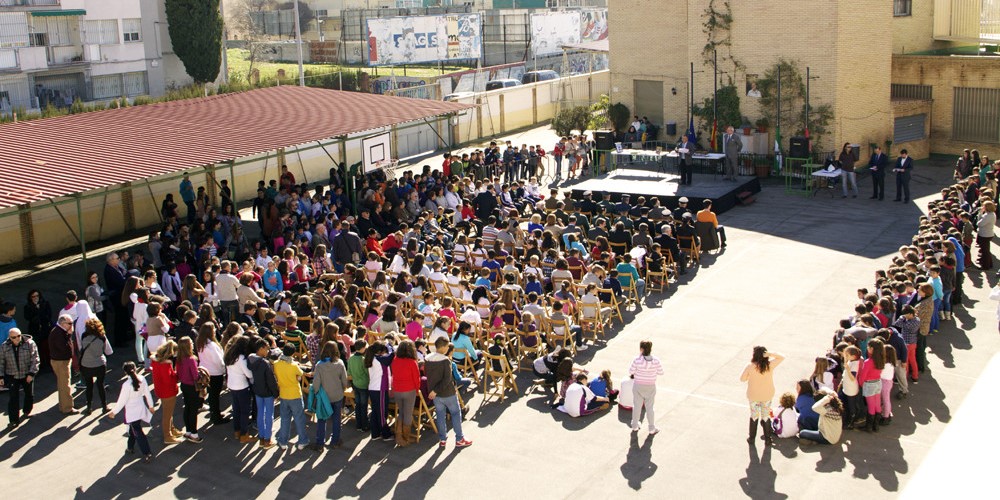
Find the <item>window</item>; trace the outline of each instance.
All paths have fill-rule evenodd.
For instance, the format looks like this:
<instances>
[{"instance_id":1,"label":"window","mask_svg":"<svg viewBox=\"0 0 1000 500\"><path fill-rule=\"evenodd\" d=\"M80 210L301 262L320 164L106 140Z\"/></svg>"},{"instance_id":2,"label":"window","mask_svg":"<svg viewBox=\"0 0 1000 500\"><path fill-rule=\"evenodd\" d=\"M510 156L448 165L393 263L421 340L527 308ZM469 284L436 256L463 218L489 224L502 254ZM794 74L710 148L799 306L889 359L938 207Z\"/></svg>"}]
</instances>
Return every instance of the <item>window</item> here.
<instances>
[{"instance_id":1,"label":"window","mask_svg":"<svg viewBox=\"0 0 1000 500\"><path fill-rule=\"evenodd\" d=\"M29 41L28 37L29 29L26 15L22 12L0 12L0 47L24 47L29 45Z\"/></svg>"},{"instance_id":2,"label":"window","mask_svg":"<svg viewBox=\"0 0 1000 500\"><path fill-rule=\"evenodd\" d=\"M926 114L921 114L912 116L896 117L894 124L894 134L893 139L895 144L921 140L926 138L925 130L926 118Z\"/></svg>"},{"instance_id":3,"label":"window","mask_svg":"<svg viewBox=\"0 0 1000 500\"><path fill-rule=\"evenodd\" d=\"M933 87L928 85L904 84L891 84L891 98L896 99L904 98L907 99L933 100Z\"/></svg>"},{"instance_id":4,"label":"window","mask_svg":"<svg viewBox=\"0 0 1000 500\"><path fill-rule=\"evenodd\" d=\"M122 22L123 42L127 43L141 41L141 19L137 18L131 19L123 19Z\"/></svg>"},{"instance_id":5,"label":"window","mask_svg":"<svg viewBox=\"0 0 1000 500\"><path fill-rule=\"evenodd\" d=\"M114 74L112 75L92 76L93 95L94 99L115 99L123 96L122 85L122 74Z\"/></svg>"},{"instance_id":6,"label":"window","mask_svg":"<svg viewBox=\"0 0 1000 500\"><path fill-rule=\"evenodd\" d=\"M104 45L120 43L118 35L118 21L113 19L111 20L89 20L81 23L83 34L83 40L85 44L97 44Z\"/></svg>"},{"instance_id":7,"label":"window","mask_svg":"<svg viewBox=\"0 0 1000 500\"><path fill-rule=\"evenodd\" d=\"M328 17L328 10L326 9L318 9L314 11L314 15L318 18L324 18Z\"/></svg>"},{"instance_id":8,"label":"window","mask_svg":"<svg viewBox=\"0 0 1000 500\"><path fill-rule=\"evenodd\" d=\"M33 17L31 21L32 25L32 46L64 46L73 44L70 37L71 33L69 22L70 17L66 16L59 16L55 17Z\"/></svg>"},{"instance_id":9,"label":"window","mask_svg":"<svg viewBox=\"0 0 1000 500\"><path fill-rule=\"evenodd\" d=\"M893 15L898 17L903 16L910 16L912 12L912 0L893 0Z\"/></svg>"},{"instance_id":10,"label":"window","mask_svg":"<svg viewBox=\"0 0 1000 500\"><path fill-rule=\"evenodd\" d=\"M1000 143L1000 89L954 87L952 140L957 141L992 143Z\"/></svg>"},{"instance_id":11,"label":"window","mask_svg":"<svg viewBox=\"0 0 1000 500\"><path fill-rule=\"evenodd\" d=\"M148 94L147 85L147 76L145 71L141 71L137 72L132 72L123 74L124 84L124 94L128 97L134 97L140 95Z\"/></svg>"}]
</instances>

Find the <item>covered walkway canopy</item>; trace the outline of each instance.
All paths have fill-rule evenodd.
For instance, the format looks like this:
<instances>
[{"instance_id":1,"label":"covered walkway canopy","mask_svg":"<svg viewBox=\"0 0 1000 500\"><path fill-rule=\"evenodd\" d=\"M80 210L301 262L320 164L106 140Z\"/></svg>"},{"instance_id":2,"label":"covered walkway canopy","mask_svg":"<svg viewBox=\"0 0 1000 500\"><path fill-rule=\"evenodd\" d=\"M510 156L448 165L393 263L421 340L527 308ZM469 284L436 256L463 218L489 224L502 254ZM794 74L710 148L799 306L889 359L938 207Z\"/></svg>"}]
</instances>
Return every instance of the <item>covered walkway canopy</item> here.
<instances>
[{"instance_id":1,"label":"covered walkway canopy","mask_svg":"<svg viewBox=\"0 0 1000 500\"><path fill-rule=\"evenodd\" d=\"M79 244L86 262L86 241L81 200L127 191L144 184L152 198L150 184L175 180L188 171L228 163L230 173L239 159L281 150L332 139L339 143L343 154L345 142L361 133L416 122L453 115L475 106L467 104L303 87L284 86L15 123L0 126L0 174L6 181L0 189L0 217L21 216L21 258L37 255L30 213L38 209L53 207ZM58 207L69 204L76 204L76 230ZM104 212L101 208L98 239L104 226Z\"/></svg>"},{"instance_id":2,"label":"covered walkway canopy","mask_svg":"<svg viewBox=\"0 0 1000 500\"><path fill-rule=\"evenodd\" d=\"M0 188L0 208L6 208L178 172L205 165L225 162L278 149L459 112L473 106L458 103L293 86L281 86L242 92L23 122L0 126L0 176L8 181L5 188Z\"/></svg>"}]
</instances>

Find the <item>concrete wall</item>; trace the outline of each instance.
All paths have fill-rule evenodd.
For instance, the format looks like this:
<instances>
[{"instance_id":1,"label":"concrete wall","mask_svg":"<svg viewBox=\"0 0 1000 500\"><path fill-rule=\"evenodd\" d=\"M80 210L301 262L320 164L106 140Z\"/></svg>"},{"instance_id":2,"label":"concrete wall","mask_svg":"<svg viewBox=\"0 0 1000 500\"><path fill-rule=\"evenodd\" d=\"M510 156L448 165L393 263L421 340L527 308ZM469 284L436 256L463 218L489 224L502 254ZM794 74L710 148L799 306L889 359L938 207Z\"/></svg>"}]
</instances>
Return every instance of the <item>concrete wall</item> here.
<instances>
[{"instance_id":1,"label":"concrete wall","mask_svg":"<svg viewBox=\"0 0 1000 500\"><path fill-rule=\"evenodd\" d=\"M1000 88L1000 59L993 57L961 56L922 56L896 55L892 61L892 83L927 85L933 88L932 118L930 127L930 153L958 154L965 148L975 148L992 157L996 157L1000 145L993 143L974 143L952 140L954 87Z\"/></svg>"},{"instance_id":2,"label":"concrete wall","mask_svg":"<svg viewBox=\"0 0 1000 500\"><path fill-rule=\"evenodd\" d=\"M608 92L610 84L610 72L602 71L554 80L496 90L461 99L457 102L481 105L459 117L458 124L454 126L456 139L458 143L499 138L507 132L532 126L552 119L558 111L561 97L565 96L576 104L584 102L594 102L603 93Z\"/></svg>"}]
</instances>

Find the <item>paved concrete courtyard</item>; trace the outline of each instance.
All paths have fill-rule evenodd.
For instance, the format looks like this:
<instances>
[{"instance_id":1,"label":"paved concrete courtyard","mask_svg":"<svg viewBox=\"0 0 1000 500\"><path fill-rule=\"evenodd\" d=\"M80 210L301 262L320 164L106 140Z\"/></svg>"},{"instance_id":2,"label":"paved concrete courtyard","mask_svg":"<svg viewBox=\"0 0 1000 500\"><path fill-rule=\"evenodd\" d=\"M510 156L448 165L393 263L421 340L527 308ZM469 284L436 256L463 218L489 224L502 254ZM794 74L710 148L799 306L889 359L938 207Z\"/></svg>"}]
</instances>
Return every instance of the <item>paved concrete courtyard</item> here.
<instances>
[{"instance_id":1,"label":"paved concrete courtyard","mask_svg":"<svg viewBox=\"0 0 1000 500\"><path fill-rule=\"evenodd\" d=\"M950 170L920 161L913 184L917 200L907 205L886 200L850 199L788 195L777 182L767 183L756 204L723 214L730 246L723 252L703 258L703 266L665 294L654 294L640 311L626 313L627 324L577 359L594 374L610 368L616 380L623 376L640 340L651 339L666 369L657 389L656 424L662 431L654 437L628 430L628 414L613 407L611 411L576 419L548 409L548 396L540 388L527 393L531 380L527 373L518 377L522 394L501 403L473 398L465 434L476 443L468 449L438 448L435 437L427 435L417 445L395 450L390 443L371 442L351 427L345 428L345 448L321 453L266 451L234 442L230 425L205 428L203 445L183 443L163 449L156 414L150 436L156 459L146 466L123 454L125 440L121 423L82 415L58 419L50 375L39 381L35 414L16 431L0 434L0 473L5 497L97 498L166 497L195 498L313 497L414 498L677 498L850 498L926 497L933 491L987 495L978 487L995 482L989 471L973 474L992 463L996 432L975 432L997 408L991 399L1000 369L993 360L999 346L994 303L986 299L996 277L972 270L967 281L968 300L929 342L929 368L906 401L893 400L894 422L876 434L848 431L840 445L801 448L796 440L783 440L772 449L745 444L748 410L739 376L756 344L789 357L775 372L779 395L811 372L814 358L827 348L838 320L852 313L858 287L872 287L874 271L915 233L920 207L950 178ZM68 286L79 288L80 266L75 264L0 284L0 294L22 303L26 288L40 286L53 299ZM116 394L123 353L112 362L111 398Z\"/></svg>"}]
</instances>

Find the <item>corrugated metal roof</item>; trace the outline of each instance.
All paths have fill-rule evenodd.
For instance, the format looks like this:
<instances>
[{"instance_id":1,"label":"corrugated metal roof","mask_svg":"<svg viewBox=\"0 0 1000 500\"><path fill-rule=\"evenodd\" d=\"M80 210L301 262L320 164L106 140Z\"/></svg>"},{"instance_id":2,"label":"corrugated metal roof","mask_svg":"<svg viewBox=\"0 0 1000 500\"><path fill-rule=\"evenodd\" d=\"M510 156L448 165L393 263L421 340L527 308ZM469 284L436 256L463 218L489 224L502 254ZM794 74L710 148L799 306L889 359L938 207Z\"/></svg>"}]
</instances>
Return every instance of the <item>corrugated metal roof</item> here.
<instances>
[{"instance_id":1,"label":"corrugated metal roof","mask_svg":"<svg viewBox=\"0 0 1000 500\"><path fill-rule=\"evenodd\" d=\"M266 152L281 148L461 111L472 106L457 103L304 87L282 86L237 93L0 125L0 175L5 181L0 189L0 208L4 208L83 192Z\"/></svg>"}]
</instances>

